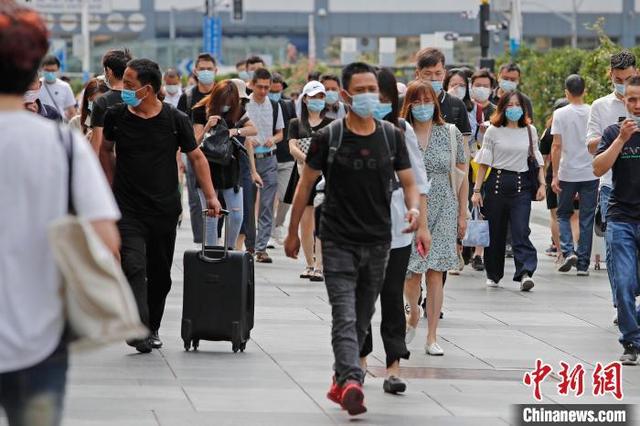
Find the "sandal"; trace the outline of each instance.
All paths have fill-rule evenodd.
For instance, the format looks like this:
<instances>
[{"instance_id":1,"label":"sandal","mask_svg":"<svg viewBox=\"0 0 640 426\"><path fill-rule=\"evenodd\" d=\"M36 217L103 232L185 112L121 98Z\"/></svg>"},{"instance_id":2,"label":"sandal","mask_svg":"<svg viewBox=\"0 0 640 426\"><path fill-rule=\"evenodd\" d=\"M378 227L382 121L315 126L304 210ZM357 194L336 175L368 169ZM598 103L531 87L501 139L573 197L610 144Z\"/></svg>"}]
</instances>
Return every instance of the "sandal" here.
<instances>
[{"instance_id":1,"label":"sandal","mask_svg":"<svg viewBox=\"0 0 640 426\"><path fill-rule=\"evenodd\" d=\"M314 272L314 268L312 267L307 266L304 271L304 272L300 274L300 278L303 279L308 279L312 278Z\"/></svg>"},{"instance_id":2,"label":"sandal","mask_svg":"<svg viewBox=\"0 0 640 426\"><path fill-rule=\"evenodd\" d=\"M310 281L315 282L323 282L324 280L323 271L318 269L314 269L310 278Z\"/></svg>"}]
</instances>

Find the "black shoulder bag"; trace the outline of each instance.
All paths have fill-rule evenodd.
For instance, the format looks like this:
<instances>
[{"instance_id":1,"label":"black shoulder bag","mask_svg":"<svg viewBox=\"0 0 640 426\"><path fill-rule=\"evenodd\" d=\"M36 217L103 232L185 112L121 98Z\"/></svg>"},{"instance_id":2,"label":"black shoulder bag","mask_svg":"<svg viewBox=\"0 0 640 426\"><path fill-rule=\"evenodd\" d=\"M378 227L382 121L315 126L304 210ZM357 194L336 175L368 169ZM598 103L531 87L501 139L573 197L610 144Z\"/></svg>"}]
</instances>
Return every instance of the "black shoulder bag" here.
<instances>
[{"instance_id":1,"label":"black shoulder bag","mask_svg":"<svg viewBox=\"0 0 640 426\"><path fill-rule=\"evenodd\" d=\"M539 172L540 166L535 156L535 152L534 148L532 135L530 126L528 124L527 129L529 141L529 151L527 160L528 168L528 174L531 181L531 197L532 201L537 201L537 192L540 185L538 179Z\"/></svg>"},{"instance_id":2,"label":"black shoulder bag","mask_svg":"<svg viewBox=\"0 0 640 426\"><path fill-rule=\"evenodd\" d=\"M234 146L229 134L229 130L224 119L220 119L215 127L206 134L201 145L201 149L209 162L215 164L226 166L230 164L233 158Z\"/></svg>"}]
</instances>

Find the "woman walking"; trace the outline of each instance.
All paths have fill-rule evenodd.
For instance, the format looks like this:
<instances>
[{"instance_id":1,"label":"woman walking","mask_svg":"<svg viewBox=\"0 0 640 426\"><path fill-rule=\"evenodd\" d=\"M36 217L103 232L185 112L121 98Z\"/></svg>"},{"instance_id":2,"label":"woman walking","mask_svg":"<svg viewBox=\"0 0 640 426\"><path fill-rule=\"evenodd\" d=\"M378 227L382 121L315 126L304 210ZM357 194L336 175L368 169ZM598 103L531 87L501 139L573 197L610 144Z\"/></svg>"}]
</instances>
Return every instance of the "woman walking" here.
<instances>
[{"instance_id":1,"label":"woman walking","mask_svg":"<svg viewBox=\"0 0 640 426\"><path fill-rule=\"evenodd\" d=\"M383 390L388 393L400 393L406 391L406 384L400 377L400 359L408 359L410 354L405 343L406 323L403 298L404 282L410 255L413 234L402 233L406 226L406 209L403 190L399 188L394 190L391 201L392 238L391 249L380 296L381 316L380 332L386 353L386 377L383 384ZM396 79L390 70L382 69L378 74L378 83L380 94L380 106L376 112L376 118L390 122L403 131L405 142L421 198L420 215L421 228L417 232L425 237L417 240L430 240L430 235L426 224L427 216L426 199L429 188L424 164L412 126L403 119L399 120L399 97ZM362 367L366 369L366 357L374 350L371 325L360 354Z\"/></svg>"},{"instance_id":2,"label":"woman walking","mask_svg":"<svg viewBox=\"0 0 640 426\"><path fill-rule=\"evenodd\" d=\"M483 207L483 214L489 222L490 234L490 245L485 251L485 266L487 277L487 286L496 288L504 275L505 244L508 223L511 227L512 245L516 270L513 280L520 283L520 291L530 291L534 286L533 276L537 268L537 253L529 238L530 232L529 224L532 198L538 201L545 200L545 182L543 168L543 159L537 145L538 136L535 127L529 124L530 120L523 108L525 104L522 94L516 92L505 95L499 100L495 114L491 117L491 125L485 133L482 147L475 156L475 162L479 164L478 176L484 176L488 167L492 168L483 190L483 183L479 178L475 184L472 199L473 207Z\"/></svg>"},{"instance_id":3,"label":"woman walking","mask_svg":"<svg viewBox=\"0 0 640 426\"><path fill-rule=\"evenodd\" d=\"M234 83L228 80L215 85L210 95L203 99L193 108L194 130L198 143L202 141L211 130L216 128L223 121L227 125L230 137L247 137L257 134L256 129L242 109L238 91ZM210 170L214 187L218 193L218 197L224 198L229 215L225 220L228 220L228 232L225 236L226 247L234 248L238 237L243 219L243 193L240 181L240 156L244 154L234 145L232 159L228 165L210 164ZM207 231L205 245L217 245L218 235L218 217L206 217ZM204 209L206 206L206 202L203 192L197 189Z\"/></svg>"},{"instance_id":4,"label":"woman walking","mask_svg":"<svg viewBox=\"0 0 640 426\"><path fill-rule=\"evenodd\" d=\"M310 81L304 87L301 96L301 113L300 118L295 118L290 121L288 134L290 151L297 163L297 168L292 174L290 185L285 198L285 202L293 200L293 194L306 159L312 135L333 121L326 117L326 90L322 83L315 81ZM307 265L300 278L316 281L323 281L321 250L319 240L314 240L315 219L314 214L314 200L316 193L314 189L309 199L300 223L301 243Z\"/></svg>"},{"instance_id":5,"label":"woman walking","mask_svg":"<svg viewBox=\"0 0 640 426\"><path fill-rule=\"evenodd\" d=\"M466 166L462 134L453 126L445 123L441 115L437 95L429 83L414 80L408 87L401 114L414 128L421 151L427 174L432 181L428 199L428 227L433 239L430 250L426 257L422 257L423 249L413 244L405 284L405 296L410 307L406 339L407 343L414 339L420 315L418 305L421 289L421 278L425 274L427 285L427 309L428 331L425 352L430 355L443 355L444 352L437 342L437 331L443 300L443 272L458 268L457 239L463 237L466 227L468 185L462 184L457 194L452 183L455 172L452 168L452 164L464 173Z\"/></svg>"}]
</instances>

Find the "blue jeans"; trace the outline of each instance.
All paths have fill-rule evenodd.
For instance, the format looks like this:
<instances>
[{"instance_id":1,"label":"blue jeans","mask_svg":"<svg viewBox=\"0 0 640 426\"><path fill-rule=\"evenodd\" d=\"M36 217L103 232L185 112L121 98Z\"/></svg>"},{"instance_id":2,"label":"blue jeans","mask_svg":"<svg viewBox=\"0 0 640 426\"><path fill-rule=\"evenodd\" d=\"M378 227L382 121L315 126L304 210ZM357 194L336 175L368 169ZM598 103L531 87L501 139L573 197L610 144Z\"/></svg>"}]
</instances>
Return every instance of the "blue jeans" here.
<instances>
[{"instance_id":1,"label":"blue jeans","mask_svg":"<svg viewBox=\"0 0 640 426\"><path fill-rule=\"evenodd\" d=\"M201 243L202 235L202 221L201 206L197 188L197 179L191 162L187 159L185 163L188 197L188 201L190 213L190 218L194 243Z\"/></svg>"},{"instance_id":2,"label":"blue jeans","mask_svg":"<svg viewBox=\"0 0 640 426\"><path fill-rule=\"evenodd\" d=\"M58 347L51 355L41 362L31 367L16 371L0 373L0 405L6 412L10 426L57 426L61 422L68 364L68 352L64 343L60 343Z\"/></svg>"},{"instance_id":3,"label":"blue jeans","mask_svg":"<svg viewBox=\"0 0 640 426\"><path fill-rule=\"evenodd\" d=\"M607 238L605 238L605 256L607 271L611 288L612 294L612 298L613 306L616 307L617 303L615 286L615 282L613 278L613 265L611 261L611 256L609 243ZM611 193L612 188L607 186L603 186L600 188L599 201L602 221L606 223L606 216L608 209L609 204L609 200Z\"/></svg>"},{"instance_id":4,"label":"blue jeans","mask_svg":"<svg viewBox=\"0 0 640 426\"><path fill-rule=\"evenodd\" d=\"M639 319L640 313L636 307L636 298L640 293L640 286L638 276L638 249L640 249L640 223L607 222L606 236L611 252L611 262L614 268L613 278L616 291L618 319L618 326L621 333L620 341L623 346L630 344L640 349L640 323Z\"/></svg>"},{"instance_id":5,"label":"blue jeans","mask_svg":"<svg viewBox=\"0 0 640 426\"><path fill-rule=\"evenodd\" d=\"M577 269L580 271L587 271L589 267L591 257L592 247L593 230L597 200L597 194L599 181L597 180L574 182L560 181L561 192L558 197L558 205L557 214L560 232L560 240L562 253L565 258L576 253L578 258ZM575 252L574 243L570 220L574 212L574 198L577 193L579 196L579 219L580 233L577 252Z\"/></svg>"},{"instance_id":6,"label":"blue jeans","mask_svg":"<svg viewBox=\"0 0 640 426\"><path fill-rule=\"evenodd\" d=\"M225 219L227 222L227 232L225 236L226 246L230 248L234 248L239 234L243 219L243 192L242 188L236 193L233 187L228 189L218 190L218 193L222 193L229 214ZM206 235L205 246L218 246L218 218L206 216ZM201 189L197 189L203 210L207 206L205 196Z\"/></svg>"}]
</instances>

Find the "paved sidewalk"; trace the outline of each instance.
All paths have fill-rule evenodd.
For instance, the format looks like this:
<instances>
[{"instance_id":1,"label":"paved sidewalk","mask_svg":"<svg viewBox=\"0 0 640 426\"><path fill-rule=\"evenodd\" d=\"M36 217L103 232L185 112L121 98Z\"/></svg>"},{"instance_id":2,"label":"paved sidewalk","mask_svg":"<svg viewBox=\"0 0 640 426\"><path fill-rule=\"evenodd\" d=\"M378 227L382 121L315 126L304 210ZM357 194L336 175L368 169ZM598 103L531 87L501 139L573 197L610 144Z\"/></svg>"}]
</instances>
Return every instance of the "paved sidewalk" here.
<instances>
[{"instance_id":1,"label":"paved sidewalk","mask_svg":"<svg viewBox=\"0 0 640 426\"><path fill-rule=\"evenodd\" d=\"M137 355L122 343L95 352L73 355L66 404L65 425L325 425L349 423L349 417L325 397L331 376L330 309L323 284L298 280L303 264L285 258L281 250L273 251L274 265L256 265L256 325L245 353L232 354L230 343L201 342L200 351L185 353L179 336L182 299L182 252L192 246L189 229L183 228L179 233L173 272L174 282L161 332L165 347L148 355ZM556 273L552 259L542 254L533 292L519 293L516 283L505 280L502 288L486 289L483 274L466 269L461 276L449 278L445 290L444 318L440 328L440 341L445 357L427 357L423 350L427 321L421 321L418 335L411 345L411 359L403 364L403 374L410 382L406 395L392 396L382 393L384 353L379 334L379 314L375 319L374 351L365 385L368 413L360 417L359 425L498 425L511 423L511 403L533 403L533 391L521 383L524 371L533 369L537 357L559 369L559 361L585 364L586 394L579 402L614 402L613 397L592 398L590 377L596 362L609 363L622 353L612 321L609 286L605 271L592 271L591 277L584 278ZM625 403L640 403L640 367L623 368ZM548 245L549 232L545 226L546 212L539 203L533 222L533 241L541 254ZM557 395L558 377L548 379L543 387L544 402L557 404L568 400ZM508 278L514 269L508 261ZM190 223L186 217L182 227Z\"/></svg>"}]
</instances>

